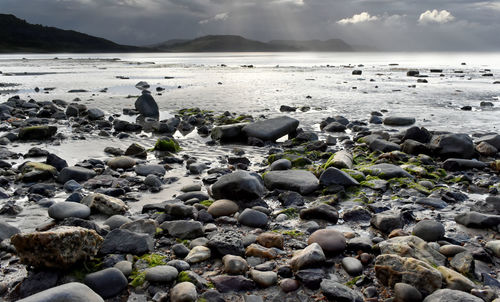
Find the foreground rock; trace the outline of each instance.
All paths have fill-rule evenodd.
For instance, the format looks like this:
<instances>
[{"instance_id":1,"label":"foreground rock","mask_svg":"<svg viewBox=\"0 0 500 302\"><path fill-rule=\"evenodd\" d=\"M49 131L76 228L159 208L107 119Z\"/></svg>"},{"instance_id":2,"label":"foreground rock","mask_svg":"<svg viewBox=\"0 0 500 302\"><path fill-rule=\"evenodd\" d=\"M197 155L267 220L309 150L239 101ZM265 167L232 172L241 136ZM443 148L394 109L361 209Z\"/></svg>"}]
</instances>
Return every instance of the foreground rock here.
<instances>
[{"instance_id":1,"label":"foreground rock","mask_svg":"<svg viewBox=\"0 0 500 302\"><path fill-rule=\"evenodd\" d=\"M423 302L458 302L456 301L465 302L483 302L482 298L477 297L465 292L456 290L448 289L439 289L424 299Z\"/></svg>"},{"instance_id":2,"label":"foreground rock","mask_svg":"<svg viewBox=\"0 0 500 302\"><path fill-rule=\"evenodd\" d=\"M152 96L148 93L144 93L136 100L135 105L136 110L142 115L146 117L150 117L157 118L159 117L159 111L158 106L156 102Z\"/></svg>"},{"instance_id":3,"label":"foreground rock","mask_svg":"<svg viewBox=\"0 0 500 302\"><path fill-rule=\"evenodd\" d=\"M67 167L61 170L61 171L58 177L58 182L62 183L66 183L67 181L72 180L79 182L82 182L90 179L96 176L97 175L95 171L81 167L73 166L75 167Z\"/></svg>"},{"instance_id":4,"label":"foreground rock","mask_svg":"<svg viewBox=\"0 0 500 302\"><path fill-rule=\"evenodd\" d=\"M354 290L340 283L336 282L332 280L324 279L321 283L321 289L326 298L330 301L338 301L363 302L364 300L362 295Z\"/></svg>"},{"instance_id":5,"label":"foreground rock","mask_svg":"<svg viewBox=\"0 0 500 302\"><path fill-rule=\"evenodd\" d=\"M73 282L54 287L23 299L17 301L21 302L104 302L104 300L87 286L81 283Z\"/></svg>"},{"instance_id":6,"label":"foreground rock","mask_svg":"<svg viewBox=\"0 0 500 302\"><path fill-rule=\"evenodd\" d=\"M425 262L412 258L401 257L396 255L385 254L377 257L375 263L375 272L378 279L381 283L392 287L397 283L401 282L409 284L415 287L424 295L428 295L441 287L442 278L440 272Z\"/></svg>"},{"instance_id":7,"label":"foreground rock","mask_svg":"<svg viewBox=\"0 0 500 302\"><path fill-rule=\"evenodd\" d=\"M119 229L115 229L106 235L99 252L102 254L110 254L115 253L122 254L129 253L135 255L141 255L153 251L153 241L152 237L146 234L139 234L126 230Z\"/></svg>"},{"instance_id":8,"label":"foreground rock","mask_svg":"<svg viewBox=\"0 0 500 302\"><path fill-rule=\"evenodd\" d=\"M78 227L59 227L48 231L14 235L11 239L12 244L15 246L17 253L23 263L37 267L54 268L68 268L80 261L89 259L96 255L103 238L96 233L95 231Z\"/></svg>"},{"instance_id":9,"label":"foreground rock","mask_svg":"<svg viewBox=\"0 0 500 302\"><path fill-rule=\"evenodd\" d=\"M197 293L196 288L194 284L190 282L181 282L174 286L171 292L171 301L174 302L195 302L197 299Z\"/></svg>"},{"instance_id":10,"label":"foreground rock","mask_svg":"<svg viewBox=\"0 0 500 302\"><path fill-rule=\"evenodd\" d=\"M98 193L94 193L87 196L82 199L81 203L87 206L94 211L111 216L119 214L124 214L128 209L127 205L120 199L116 198L106 195Z\"/></svg>"},{"instance_id":11,"label":"foreground rock","mask_svg":"<svg viewBox=\"0 0 500 302\"><path fill-rule=\"evenodd\" d=\"M252 123L244 126L241 130L249 137L254 137L260 139L264 141L274 141L286 135L294 132L297 128L299 124L299 121L289 117L283 116L281 117L273 118Z\"/></svg>"},{"instance_id":12,"label":"foreground rock","mask_svg":"<svg viewBox=\"0 0 500 302\"><path fill-rule=\"evenodd\" d=\"M319 182L317 178L311 172L302 170L290 170L286 171L270 171L264 175L264 182L266 187L270 190L279 189L284 190L288 190L297 192L303 195L309 194L315 191L319 186Z\"/></svg>"},{"instance_id":13,"label":"foreground rock","mask_svg":"<svg viewBox=\"0 0 500 302\"><path fill-rule=\"evenodd\" d=\"M98 294L104 298L110 298L115 296L124 290L128 286L128 282L125 276L119 269L115 268L108 268L94 273L88 274L85 278L84 282Z\"/></svg>"},{"instance_id":14,"label":"foreground rock","mask_svg":"<svg viewBox=\"0 0 500 302\"><path fill-rule=\"evenodd\" d=\"M244 171L237 171L230 174L225 175L219 178L211 187L211 193L214 198L218 199L241 200L251 200L256 199L262 196L264 192L264 187L261 179L259 175L254 174Z\"/></svg>"}]
</instances>

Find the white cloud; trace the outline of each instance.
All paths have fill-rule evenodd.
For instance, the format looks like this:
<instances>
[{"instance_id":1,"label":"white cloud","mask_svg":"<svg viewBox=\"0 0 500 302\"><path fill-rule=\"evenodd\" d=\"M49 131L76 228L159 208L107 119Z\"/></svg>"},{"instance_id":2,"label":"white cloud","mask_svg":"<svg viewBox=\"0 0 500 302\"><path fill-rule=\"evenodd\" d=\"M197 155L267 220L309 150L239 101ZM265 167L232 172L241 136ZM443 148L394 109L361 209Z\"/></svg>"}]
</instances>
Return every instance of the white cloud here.
<instances>
[{"instance_id":1,"label":"white cloud","mask_svg":"<svg viewBox=\"0 0 500 302\"><path fill-rule=\"evenodd\" d=\"M435 9L431 11L429 10L428 10L421 14L418 20L419 24L420 24L424 25L433 23L442 24L450 22L454 20L455 18L449 11L445 10L443 10L439 11Z\"/></svg>"},{"instance_id":2,"label":"white cloud","mask_svg":"<svg viewBox=\"0 0 500 302\"><path fill-rule=\"evenodd\" d=\"M299 6L303 6L304 4L304 0L275 0L271 2L273 3L280 4L291 4Z\"/></svg>"},{"instance_id":3,"label":"white cloud","mask_svg":"<svg viewBox=\"0 0 500 302\"><path fill-rule=\"evenodd\" d=\"M220 21L224 21L228 19L229 17L229 13L220 13L211 18L207 19L206 19L199 21L199 24L206 24L212 22Z\"/></svg>"},{"instance_id":4,"label":"white cloud","mask_svg":"<svg viewBox=\"0 0 500 302\"><path fill-rule=\"evenodd\" d=\"M335 23L342 25L354 24L373 21L379 20L379 17L375 16L371 16L370 14L366 12L361 12L363 13L353 15L353 16L349 18L345 18L338 21Z\"/></svg>"}]
</instances>

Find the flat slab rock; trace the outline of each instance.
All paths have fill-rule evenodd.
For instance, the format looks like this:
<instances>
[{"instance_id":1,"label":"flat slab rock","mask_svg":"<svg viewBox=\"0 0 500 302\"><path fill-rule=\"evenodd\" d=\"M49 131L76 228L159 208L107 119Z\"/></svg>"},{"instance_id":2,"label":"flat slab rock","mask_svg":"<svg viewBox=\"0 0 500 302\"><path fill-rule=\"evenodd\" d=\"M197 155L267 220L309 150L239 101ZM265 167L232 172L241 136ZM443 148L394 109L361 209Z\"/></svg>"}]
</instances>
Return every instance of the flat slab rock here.
<instances>
[{"instance_id":1,"label":"flat slab rock","mask_svg":"<svg viewBox=\"0 0 500 302\"><path fill-rule=\"evenodd\" d=\"M76 302L104 302L104 300L92 290L87 286L81 283L75 282L71 282L55 287L49 289L23 299L17 301L22 302L69 302L67 301Z\"/></svg>"},{"instance_id":2,"label":"flat slab rock","mask_svg":"<svg viewBox=\"0 0 500 302\"><path fill-rule=\"evenodd\" d=\"M253 137L258 138L265 141L275 141L283 136L293 132L296 130L299 124L299 121L295 119L285 116L273 118L252 123L247 125L242 128L242 131L249 137Z\"/></svg>"},{"instance_id":3,"label":"flat slab rock","mask_svg":"<svg viewBox=\"0 0 500 302\"><path fill-rule=\"evenodd\" d=\"M288 170L286 171L270 171L264 175L264 183L266 187L270 190L277 189L294 191L299 193L305 195L309 194L315 191L319 186L319 181L314 174L308 171L300 170Z\"/></svg>"},{"instance_id":4,"label":"flat slab rock","mask_svg":"<svg viewBox=\"0 0 500 302\"><path fill-rule=\"evenodd\" d=\"M362 169L362 172L385 179L398 178L405 177L410 178L414 178L410 174L400 167L392 164L382 163L383 164L378 164L371 166Z\"/></svg>"}]
</instances>

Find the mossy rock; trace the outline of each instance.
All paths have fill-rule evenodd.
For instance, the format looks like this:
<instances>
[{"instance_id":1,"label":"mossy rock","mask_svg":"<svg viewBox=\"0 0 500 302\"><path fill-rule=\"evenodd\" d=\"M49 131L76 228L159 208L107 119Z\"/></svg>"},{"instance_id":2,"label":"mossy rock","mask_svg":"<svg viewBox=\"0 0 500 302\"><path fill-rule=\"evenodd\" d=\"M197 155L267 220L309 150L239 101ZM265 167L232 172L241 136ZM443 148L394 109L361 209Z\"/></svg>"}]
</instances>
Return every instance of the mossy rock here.
<instances>
[{"instance_id":1,"label":"mossy rock","mask_svg":"<svg viewBox=\"0 0 500 302\"><path fill-rule=\"evenodd\" d=\"M55 135L57 131L58 128L55 126L49 126L43 125L45 126L36 126L21 128L18 135L19 140L43 140L48 139Z\"/></svg>"},{"instance_id":2,"label":"mossy rock","mask_svg":"<svg viewBox=\"0 0 500 302\"><path fill-rule=\"evenodd\" d=\"M28 162L26 163L25 163L22 169L23 174L24 173L29 172L35 170L40 171L49 172L54 175L58 174L57 173L57 169L54 167L50 165L44 163L36 162Z\"/></svg>"},{"instance_id":3,"label":"mossy rock","mask_svg":"<svg viewBox=\"0 0 500 302\"><path fill-rule=\"evenodd\" d=\"M181 149L178 143L175 139L171 138L166 138L164 139L158 139L155 145L154 150L159 151L168 151L166 152L176 153L180 151Z\"/></svg>"}]
</instances>

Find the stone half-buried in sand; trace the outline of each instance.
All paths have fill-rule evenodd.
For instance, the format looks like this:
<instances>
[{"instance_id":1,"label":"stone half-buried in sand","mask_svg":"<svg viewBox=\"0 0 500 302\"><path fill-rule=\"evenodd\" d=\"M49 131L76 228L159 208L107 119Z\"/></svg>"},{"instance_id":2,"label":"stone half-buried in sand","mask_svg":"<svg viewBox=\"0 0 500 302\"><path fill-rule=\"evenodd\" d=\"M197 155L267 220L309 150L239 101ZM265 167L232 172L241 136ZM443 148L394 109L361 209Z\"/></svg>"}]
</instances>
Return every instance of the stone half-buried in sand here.
<instances>
[{"instance_id":1,"label":"stone half-buried in sand","mask_svg":"<svg viewBox=\"0 0 500 302\"><path fill-rule=\"evenodd\" d=\"M254 137L260 139L264 141L274 141L288 134L295 132L299 124L298 120L286 116L283 116L260 121L246 125L242 128L242 132L246 134L247 137Z\"/></svg>"},{"instance_id":2,"label":"stone half-buried in sand","mask_svg":"<svg viewBox=\"0 0 500 302\"><path fill-rule=\"evenodd\" d=\"M149 92L143 91L142 95L136 100L135 105L136 110L143 116L148 117L158 118L159 116L159 111L158 106L156 102Z\"/></svg>"},{"instance_id":3,"label":"stone half-buried in sand","mask_svg":"<svg viewBox=\"0 0 500 302\"><path fill-rule=\"evenodd\" d=\"M13 244L22 263L36 267L55 268L68 268L78 262L91 258L96 255L103 240L95 231L79 227L60 227L44 232L37 232L22 234L16 234L10 239Z\"/></svg>"}]
</instances>

